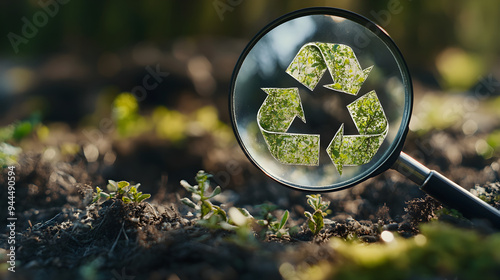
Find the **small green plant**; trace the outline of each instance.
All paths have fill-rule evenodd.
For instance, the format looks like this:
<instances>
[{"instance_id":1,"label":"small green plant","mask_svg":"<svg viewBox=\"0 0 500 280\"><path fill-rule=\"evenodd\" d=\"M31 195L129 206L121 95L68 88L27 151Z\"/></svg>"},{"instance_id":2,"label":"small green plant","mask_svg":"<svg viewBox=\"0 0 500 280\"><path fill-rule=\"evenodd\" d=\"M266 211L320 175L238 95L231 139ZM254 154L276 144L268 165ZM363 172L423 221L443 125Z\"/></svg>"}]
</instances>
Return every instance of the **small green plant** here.
<instances>
[{"instance_id":1,"label":"small green plant","mask_svg":"<svg viewBox=\"0 0 500 280\"><path fill-rule=\"evenodd\" d=\"M220 222L221 228L235 232L235 235L232 235L227 238L230 241L240 246L250 248L258 246L252 227L254 220L253 216L244 208L231 207L228 211L229 218L227 222Z\"/></svg>"},{"instance_id":2,"label":"small green plant","mask_svg":"<svg viewBox=\"0 0 500 280\"><path fill-rule=\"evenodd\" d=\"M18 147L13 146L7 143L4 143L0 142L0 167L5 168L9 167L8 166L16 164L19 155L22 151L22 149Z\"/></svg>"},{"instance_id":3,"label":"small green plant","mask_svg":"<svg viewBox=\"0 0 500 280\"><path fill-rule=\"evenodd\" d=\"M323 217L327 215L326 211L331 203L323 201L320 194L315 194L313 195L307 195L307 203L314 209L314 213L311 213L308 211L303 212L308 219L307 222L308 227L314 235L318 234L324 226L324 221Z\"/></svg>"},{"instance_id":4,"label":"small green plant","mask_svg":"<svg viewBox=\"0 0 500 280\"><path fill-rule=\"evenodd\" d=\"M112 107L112 117L116 125L117 131L121 137L133 137L137 136L146 131L150 129L150 124L139 112L139 104L136 97L132 94L127 92L123 92L117 96L113 102Z\"/></svg>"},{"instance_id":5,"label":"small green plant","mask_svg":"<svg viewBox=\"0 0 500 280\"><path fill-rule=\"evenodd\" d=\"M461 213L457 210L456 209L446 208L444 207L435 211L435 215L439 218L443 216L449 216L453 217L457 219L465 219Z\"/></svg>"},{"instance_id":6,"label":"small green plant","mask_svg":"<svg viewBox=\"0 0 500 280\"><path fill-rule=\"evenodd\" d=\"M25 138L31 135L33 132L42 127L46 129L46 127L40 124L40 117L38 113L34 113L28 120L18 121L4 127L0 127L0 167L5 168L11 165L17 164L18 158L22 151L23 148L17 147L20 141Z\"/></svg>"},{"instance_id":7,"label":"small green plant","mask_svg":"<svg viewBox=\"0 0 500 280\"><path fill-rule=\"evenodd\" d=\"M255 238L251 226L254 220L253 216L244 208L238 208L234 207L230 208L228 213L219 206L213 204L210 199L221 193L221 189L218 185L212 192L209 192L210 186L210 179L212 176L201 169L194 178L198 184L193 186L183 180L179 183L191 194L191 199L182 197L181 202L186 205L198 211L197 216L199 217L198 224L207 228L216 230L221 229L234 232L236 235L228 237L231 241L242 246L253 246L255 243Z\"/></svg>"},{"instance_id":8,"label":"small green plant","mask_svg":"<svg viewBox=\"0 0 500 280\"><path fill-rule=\"evenodd\" d=\"M276 210L277 206L273 204L269 203L264 204L258 205L256 206L260 211L259 215L260 219L256 220L257 224L265 228L266 233L270 233L274 234L279 238L286 235L289 235L289 230L284 227L287 221L289 216L289 211L285 210L279 222L275 216L271 213Z\"/></svg>"},{"instance_id":9,"label":"small green plant","mask_svg":"<svg viewBox=\"0 0 500 280\"><path fill-rule=\"evenodd\" d=\"M108 180L107 188L108 192L104 192L100 187L96 187L96 192L94 193L92 203L98 202L101 198L105 200L114 199L120 199L126 203L139 203L152 196L149 194L144 194L138 191L140 184L132 185L126 181L122 181L116 182L112 180Z\"/></svg>"},{"instance_id":10,"label":"small green plant","mask_svg":"<svg viewBox=\"0 0 500 280\"><path fill-rule=\"evenodd\" d=\"M227 221L227 216L225 211L221 207L213 204L209 200L221 193L221 189L218 185L211 193L207 193L210 188L210 180L208 179L213 176L200 169L195 177L195 179L198 184L193 186L184 180L180 181L180 183L187 191L191 193L192 200L186 197L181 199L182 203L198 211L201 219L209 220L211 224L217 225L220 221Z\"/></svg>"}]
</instances>

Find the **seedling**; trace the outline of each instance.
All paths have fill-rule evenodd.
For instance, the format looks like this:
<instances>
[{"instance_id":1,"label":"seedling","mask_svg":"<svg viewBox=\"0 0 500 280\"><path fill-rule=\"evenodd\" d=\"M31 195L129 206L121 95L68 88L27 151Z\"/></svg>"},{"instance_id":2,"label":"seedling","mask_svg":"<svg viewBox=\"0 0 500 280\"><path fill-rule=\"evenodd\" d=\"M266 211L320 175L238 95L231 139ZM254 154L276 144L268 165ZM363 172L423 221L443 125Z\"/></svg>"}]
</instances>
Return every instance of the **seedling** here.
<instances>
[{"instance_id":1,"label":"seedling","mask_svg":"<svg viewBox=\"0 0 500 280\"><path fill-rule=\"evenodd\" d=\"M0 142L0 167L3 168L7 168L8 166L16 164L19 155L22 151L22 149L18 147L13 146L7 143L4 143Z\"/></svg>"},{"instance_id":2,"label":"seedling","mask_svg":"<svg viewBox=\"0 0 500 280\"><path fill-rule=\"evenodd\" d=\"M304 212L305 216L308 218L307 223L308 227L314 235L318 234L324 226L324 221L323 217L327 215L326 211L331 203L322 201L321 194L316 194L314 195L307 195L307 203L314 209L314 213L311 214L308 210Z\"/></svg>"},{"instance_id":3,"label":"seedling","mask_svg":"<svg viewBox=\"0 0 500 280\"><path fill-rule=\"evenodd\" d=\"M17 147L20 141L25 138L32 134L35 129L46 128L44 129L48 130L46 126L40 125L39 114L36 113L31 116L29 120L22 121L13 123L9 125L4 127L0 127L0 168L5 168L12 165L17 164L18 158L22 151L23 148Z\"/></svg>"},{"instance_id":4,"label":"seedling","mask_svg":"<svg viewBox=\"0 0 500 280\"><path fill-rule=\"evenodd\" d=\"M180 183L187 191L191 193L192 200L186 197L181 199L182 203L198 211L201 219L205 219L207 220L212 219L212 223L218 223L218 221L227 221L227 216L225 211L219 206L212 204L209 200L221 193L221 189L218 185L211 193L207 193L210 187L210 183L209 179L213 176L200 169L195 178L195 179L198 184L193 186L184 180L180 181ZM213 216L218 216L218 218L211 218Z\"/></svg>"},{"instance_id":5,"label":"seedling","mask_svg":"<svg viewBox=\"0 0 500 280\"><path fill-rule=\"evenodd\" d=\"M102 197L104 200L115 199L120 199L126 203L139 203L152 196L149 194L144 194L138 191L140 184L132 185L126 181L122 181L116 182L112 180L108 180L107 188L108 192L104 192L101 188L97 187L93 197L92 203L98 202Z\"/></svg>"},{"instance_id":6,"label":"seedling","mask_svg":"<svg viewBox=\"0 0 500 280\"><path fill-rule=\"evenodd\" d=\"M241 208L231 207L228 211L229 218L227 222L221 222L221 227L224 229L234 231L235 235L228 237L228 240L240 246L245 247L254 247L258 245L255 238L254 233L252 230L252 224L254 220L252 216L245 208Z\"/></svg>"},{"instance_id":7,"label":"seedling","mask_svg":"<svg viewBox=\"0 0 500 280\"><path fill-rule=\"evenodd\" d=\"M277 206L273 204L267 203L256 206L260 209L260 217L263 217L255 222L259 225L267 228L267 233L271 233L276 235L279 239L280 238L285 235L289 235L289 230L284 227L288 219L289 215L289 211L287 210L284 212L279 222L278 222L276 217L273 216L272 211L276 210Z\"/></svg>"}]
</instances>

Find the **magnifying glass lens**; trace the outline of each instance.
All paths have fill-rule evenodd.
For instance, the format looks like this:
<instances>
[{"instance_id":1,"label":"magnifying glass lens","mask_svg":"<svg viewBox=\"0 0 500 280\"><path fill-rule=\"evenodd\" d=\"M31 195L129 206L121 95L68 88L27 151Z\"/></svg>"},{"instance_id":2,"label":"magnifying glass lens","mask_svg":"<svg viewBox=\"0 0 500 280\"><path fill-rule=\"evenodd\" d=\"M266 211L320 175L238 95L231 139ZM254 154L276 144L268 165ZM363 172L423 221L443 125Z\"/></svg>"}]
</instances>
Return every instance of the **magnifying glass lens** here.
<instances>
[{"instance_id":1,"label":"magnifying glass lens","mask_svg":"<svg viewBox=\"0 0 500 280\"><path fill-rule=\"evenodd\" d=\"M392 155L400 152L406 133L411 113L412 97L411 81L403 59L396 46L382 29L360 16L342 10L326 9L327 10L302 11L280 18L261 31L250 43L240 58L233 75L230 102L233 124L241 146L253 163L269 176L286 185L300 189L314 191L327 191L345 188L367 179L388 162Z\"/></svg>"},{"instance_id":2,"label":"magnifying glass lens","mask_svg":"<svg viewBox=\"0 0 500 280\"><path fill-rule=\"evenodd\" d=\"M421 190L427 193L450 208L457 210L467 218L484 220L500 230L500 212L436 171L427 168L401 151L407 133L412 107L413 95L410 76L402 56L395 44L381 28L363 17L348 11L330 8L311 8L297 11L278 19L263 29L248 45L239 59L232 77L230 100L230 106L233 128L241 147L252 162L266 174L278 182L297 189L315 192L340 190L357 184L390 168L395 169L419 185Z\"/></svg>"}]
</instances>

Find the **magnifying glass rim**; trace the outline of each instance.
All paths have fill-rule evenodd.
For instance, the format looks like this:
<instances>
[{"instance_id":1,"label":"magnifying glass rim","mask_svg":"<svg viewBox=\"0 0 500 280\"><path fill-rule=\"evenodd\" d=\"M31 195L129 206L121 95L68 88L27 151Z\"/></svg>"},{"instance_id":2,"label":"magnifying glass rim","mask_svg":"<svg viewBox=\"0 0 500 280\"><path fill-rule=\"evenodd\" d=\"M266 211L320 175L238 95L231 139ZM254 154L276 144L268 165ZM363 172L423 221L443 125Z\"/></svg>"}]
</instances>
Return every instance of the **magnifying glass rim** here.
<instances>
[{"instance_id":1,"label":"magnifying glass rim","mask_svg":"<svg viewBox=\"0 0 500 280\"><path fill-rule=\"evenodd\" d=\"M299 10L286 14L274 20L259 31L251 40L245 48L239 58L232 74L229 96L229 108L232 126L239 144L242 149L251 162L265 174L280 183L288 187L299 190L313 192L322 192L343 190L349 188L366 180L390 168L398 158L403 146L408 130L412 111L413 97L413 91L411 79L407 65L399 49L395 43L384 29L365 17L349 11L337 8L327 7L314 7ZM383 157L378 161L382 161L381 165L371 167L367 170L361 173L361 177L358 175L345 181L327 186L317 187L310 187L292 183L283 180L270 173L255 160L245 146L237 128L236 117L234 110L234 102L233 97L236 84L236 79L241 67L247 56L260 39L276 27L284 23L297 18L311 15L326 15L342 17L357 23L368 29L384 42L391 52L399 66L405 91L405 101L402 121L399 127L397 137L385 152Z\"/></svg>"}]
</instances>

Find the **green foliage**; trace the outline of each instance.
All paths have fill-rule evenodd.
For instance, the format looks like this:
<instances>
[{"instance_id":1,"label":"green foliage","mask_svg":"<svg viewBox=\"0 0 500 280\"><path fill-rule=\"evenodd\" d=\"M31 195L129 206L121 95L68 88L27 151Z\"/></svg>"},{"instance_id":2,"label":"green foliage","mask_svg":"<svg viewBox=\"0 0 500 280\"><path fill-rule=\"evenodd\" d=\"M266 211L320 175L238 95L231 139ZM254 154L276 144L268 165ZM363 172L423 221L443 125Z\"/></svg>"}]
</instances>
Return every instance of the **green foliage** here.
<instances>
[{"instance_id":1,"label":"green foliage","mask_svg":"<svg viewBox=\"0 0 500 280\"><path fill-rule=\"evenodd\" d=\"M279 238L286 235L290 234L288 228L285 228L285 224L287 223L289 216L289 211L285 210L280 220L279 220L271 213L276 210L277 206L273 204L269 203L258 205L256 206L260 211L258 218L260 218L256 221L259 226L265 227L265 233L269 233L274 234Z\"/></svg>"},{"instance_id":2,"label":"green foliage","mask_svg":"<svg viewBox=\"0 0 500 280\"><path fill-rule=\"evenodd\" d=\"M340 174L342 174L343 166L361 165L370 162L384 140L388 132L388 122L381 104L375 91L371 91L347 106L349 112L357 128L360 135L344 135L344 127L343 124L326 150L335 165Z\"/></svg>"},{"instance_id":3,"label":"green foliage","mask_svg":"<svg viewBox=\"0 0 500 280\"><path fill-rule=\"evenodd\" d=\"M104 192L100 187L96 187L96 192L94 192L92 203L98 202L101 198L105 200L112 199L120 199L126 203L139 203L152 196L149 194L144 194L138 191L140 184L132 185L126 181L122 181L116 182L112 180L108 180L107 188L108 192Z\"/></svg>"},{"instance_id":4,"label":"green foliage","mask_svg":"<svg viewBox=\"0 0 500 280\"><path fill-rule=\"evenodd\" d=\"M125 92L118 95L114 100L112 109L113 113L113 119L116 124L117 130L120 136L125 137L129 137L136 136L148 130L149 126L148 122L139 113L139 107L138 102L134 95Z\"/></svg>"},{"instance_id":5,"label":"green foliage","mask_svg":"<svg viewBox=\"0 0 500 280\"><path fill-rule=\"evenodd\" d=\"M232 131L228 125L219 120L217 108L213 106L205 106L200 108L189 114L187 114L161 106L155 107L150 115L144 115L140 114L139 102L133 94L125 92L118 95L114 100L112 104L112 117L114 121L119 135L124 138L131 137L135 137L145 133L154 132L159 139L167 139L174 144L182 144L186 137L194 135L199 136L203 134L209 133L215 138L217 143L223 144L233 141Z\"/></svg>"},{"instance_id":6,"label":"green foliage","mask_svg":"<svg viewBox=\"0 0 500 280\"><path fill-rule=\"evenodd\" d=\"M445 216L450 216L459 219L465 219L461 213L458 210L454 209L449 209L444 207L435 211L435 215L438 217Z\"/></svg>"},{"instance_id":7,"label":"green foliage","mask_svg":"<svg viewBox=\"0 0 500 280\"><path fill-rule=\"evenodd\" d=\"M40 117L39 114L35 113L27 120L14 123L0 128L0 167L4 168L10 165L16 164L19 155L22 151L21 147L16 147L15 144L33 133L37 127L40 121Z\"/></svg>"},{"instance_id":8,"label":"green foliage","mask_svg":"<svg viewBox=\"0 0 500 280\"><path fill-rule=\"evenodd\" d=\"M224 229L234 231L236 235L229 236L228 239L231 242L243 247L253 247L257 246L257 242L255 238L252 226L254 219L246 209L242 208L231 207L228 211L229 218L227 222L221 222L220 226Z\"/></svg>"},{"instance_id":9,"label":"green foliage","mask_svg":"<svg viewBox=\"0 0 500 280\"><path fill-rule=\"evenodd\" d=\"M14 123L4 127L0 128L0 142L17 142L25 138L31 134L35 129L40 122L40 116L37 114L33 114L28 120L20 121Z\"/></svg>"},{"instance_id":10,"label":"green foliage","mask_svg":"<svg viewBox=\"0 0 500 280\"><path fill-rule=\"evenodd\" d=\"M11 145L6 143L0 143L0 165L2 168L6 168L6 167L11 165L16 164L18 156L21 153L22 149Z\"/></svg>"},{"instance_id":11,"label":"green foliage","mask_svg":"<svg viewBox=\"0 0 500 280\"><path fill-rule=\"evenodd\" d=\"M335 83L331 85L325 85L325 87L346 93L356 95L373 67L362 70L356 57L353 50L349 46L340 44L320 43L308 43L301 48L296 56L287 69L286 72L311 90L315 88L318 83L327 69Z\"/></svg>"},{"instance_id":12,"label":"green foliage","mask_svg":"<svg viewBox=\"0 0 500 280\"><path fill-rule=\"evenodd\" d=\"M193 186L184 180L179 183L191 194L191 199L185 197L181 199L182 203L196 210L199 218L198 224L207 228L216 230L221 229L235 232L235 236L229 236L228 239L232 242L244 247L256 245L256 241L252 229L252 224L254 220L253 216L244 208L239 208L233 207L229 209L228 213L219 206L214 204L209 200L221 193L221 189L219 185L211 192L209 192L210 186L210 179L212 175L200 169L195 177L197 184Z\"/></svg>"},{"instance_id":13,"label":"green foliage","mask_svg":"<svg viewBox=\"0 0 500 280\"><path fill-rule=\"evenodd\" d=\"M195 177L195 179L198 184L193 186L184 180L180 181L180 183L187 191L191 193L191 199L186 197L181 199L182 203L198 211L200 217L203 221L201 223L210 227L218 227L220 222L228 220L226 212L219 206L213 204L210 199L221 193L221 189L218 185L212 192L208 192L210 188L210 179L212 175L200 170Z\"/></svg>"},{"instance_id":14,"label":"green foliage","mask_svg":"<svg viewBox=\"0 0 500 280\"><path fill-rule=\"evenodd\" d=\"M296 116L300 117L304 122L306 121L299 93L298 88L262 88L268 95L258 112L257 119L263 136L270 151L274 158L283 163L290 164L313 165L317 165L319 161L319 135L315 135L286 133Z\"/></svg>"},{"instance_id":15,"label":"green foliage","mask_svg":"<svg viewBox=\"0 0 500 280\"><path fill-rule=\"evenodd\" d=\"M472 230L461 229L445 224L436 222L421 225L421 234L408 239L397 237L389 243L379 243L367 245L354 242L346 242L340 239L333 239L330 246L335 250L342 262L341 264L324 261L312 266L308 265L298 265L296 270L290 271L283 277L287 279L375 279L395 280L400 279L461 279L465 280L482 279L497 279L500 274L500 233L483 236Z\"/></svg>"},{"instance_id":16,"label":"green foliage","mask_svg":"<svg viewBox=\"0 0 500 280\"><path fill-rule=\"evenodd\" d=\"M307 223L308 227L314 235L318 234L324 226L324 221L323 217L327 215L326 211L331 203L323 201L320 194L315 194L313 195L307 195L307 203L314 209L314 213L310 213L309 211L305 211L304 213L307 218Z\"/></svg>"}]
</instances>

